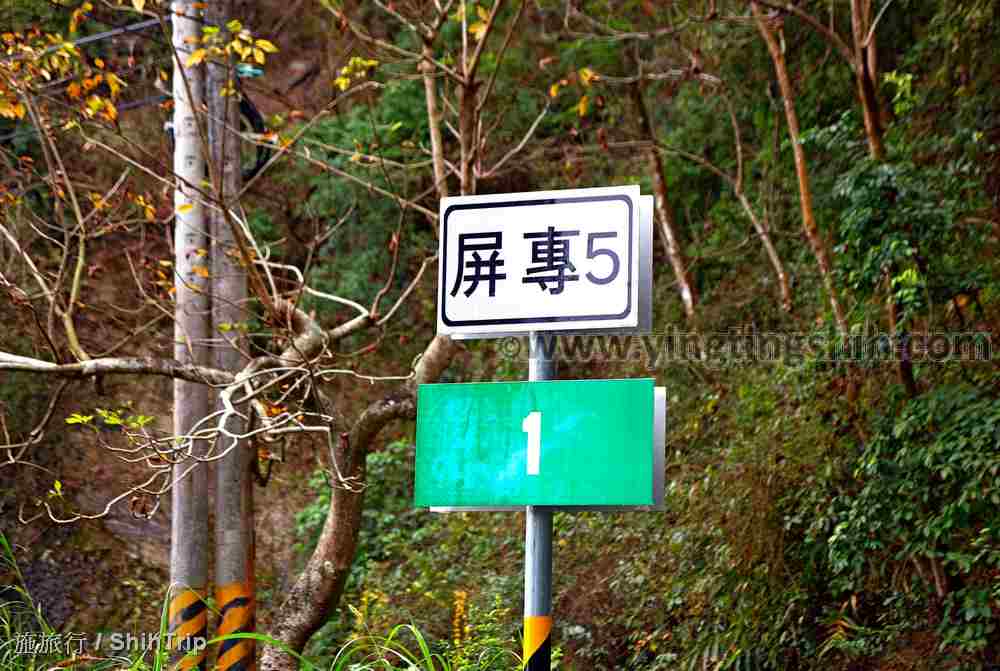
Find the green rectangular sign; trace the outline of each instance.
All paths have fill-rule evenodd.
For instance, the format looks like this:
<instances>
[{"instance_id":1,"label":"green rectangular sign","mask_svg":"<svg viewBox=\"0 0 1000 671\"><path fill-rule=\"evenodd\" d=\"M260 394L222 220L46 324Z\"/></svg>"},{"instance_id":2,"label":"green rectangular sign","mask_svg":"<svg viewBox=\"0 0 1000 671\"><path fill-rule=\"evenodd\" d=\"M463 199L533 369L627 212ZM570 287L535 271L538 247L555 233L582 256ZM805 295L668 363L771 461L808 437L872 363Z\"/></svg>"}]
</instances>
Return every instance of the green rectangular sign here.
<instances>
[{"instance_id":1,"label":"green rectangular sign","mask_svg":"<svg viewBox=\"0 0 1000 671\"><path fill-rule=\"evenodd\" d=\"M415 501L417 507L559 505L610 505L637 506L653 504L653 379L629 379L420 385L418 392Z\"/></svg>"}]
</instances>

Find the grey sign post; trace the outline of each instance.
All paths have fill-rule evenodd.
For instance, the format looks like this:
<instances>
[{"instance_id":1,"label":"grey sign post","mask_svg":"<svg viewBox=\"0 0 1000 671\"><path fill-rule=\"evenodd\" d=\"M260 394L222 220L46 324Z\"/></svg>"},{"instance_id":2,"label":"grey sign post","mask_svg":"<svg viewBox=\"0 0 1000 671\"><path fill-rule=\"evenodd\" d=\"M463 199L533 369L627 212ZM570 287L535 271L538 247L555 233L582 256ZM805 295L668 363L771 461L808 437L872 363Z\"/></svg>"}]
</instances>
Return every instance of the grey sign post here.
<instances>
[{"instance_id":1,"label":"grey sign post","mask_svg":"<svg viewBox=\"0 0 1000 671\"><path fill-rule=\"evenodd\" d=\"M524 623L524 667L529 671L549 671L551 665L552 589L552 549L553 539L552 528L553 512L551 508L528 505L526 514ZM555 380L555 361L547 356L541 334L533 331L529 337L529 381Z\"/></svg>"}]
</instances>

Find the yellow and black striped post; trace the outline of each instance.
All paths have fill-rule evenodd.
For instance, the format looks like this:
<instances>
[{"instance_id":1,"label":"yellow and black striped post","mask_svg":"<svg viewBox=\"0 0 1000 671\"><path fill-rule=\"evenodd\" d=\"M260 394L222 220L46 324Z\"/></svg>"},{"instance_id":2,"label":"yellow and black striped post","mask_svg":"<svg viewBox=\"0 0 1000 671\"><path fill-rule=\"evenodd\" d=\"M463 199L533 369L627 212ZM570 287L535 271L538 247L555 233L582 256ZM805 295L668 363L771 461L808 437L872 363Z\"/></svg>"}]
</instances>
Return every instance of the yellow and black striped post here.
<instances>
[{"instance_id":1,"label":"yellow and black striped post","mask_svg":"<svg viewBox=\"0 0 1000 671\"><path fill-rule=\"evenodd\" d=\"M255 604L252 583L230 583L216 588L216 599L220 609L220 621L216 632L219 637L229 634L253 632L255 627ZM218 649L216 667L217 671L253 671L255 667L255 645L252 639L237 639L223 640Z\"/></svg>"},{"instance_id":2,"label":"yellow and black striped post","mask_svg":"<svg viewBox=\"0 0 1000 671\"><path fill-rule=\"evenodd\" d=\"M551 665L551 636L552 618L550 614L541 616L524 616L524 643L523 650L524 668L528 671L548 671Z\"/></svg>"},{"instance_id":3,"label":"yellow and black striped post","mask_svg":"<svg viewBox=\"0 0 1000 671\"><path fill-rule=\"evenodd\" d=\"M525 581L524 614L524 643L523 668L529 671L549 671L551 667L551 641L552 619L551 613L552 573L552 510L544 507L528 506L526 510ZM555 362L546 355L541 333L532 332L529 337L529 382L555 379Z\"/></svg>"},{"instance_id":4,"label":"yellow and black striped post","mask_svg":"<svg viewBox=\"0 0 1000 671\"><path fill-rule=\"evenodd\" d=\"M205 642L207 638L207 609L199 591L188 588L180 588L172 595L168 608L168 622L170 638L170 646L174 654L175 664L173 668L178 671L187 671L195 668L205 671Z\"/></svg>"}]
</instances>

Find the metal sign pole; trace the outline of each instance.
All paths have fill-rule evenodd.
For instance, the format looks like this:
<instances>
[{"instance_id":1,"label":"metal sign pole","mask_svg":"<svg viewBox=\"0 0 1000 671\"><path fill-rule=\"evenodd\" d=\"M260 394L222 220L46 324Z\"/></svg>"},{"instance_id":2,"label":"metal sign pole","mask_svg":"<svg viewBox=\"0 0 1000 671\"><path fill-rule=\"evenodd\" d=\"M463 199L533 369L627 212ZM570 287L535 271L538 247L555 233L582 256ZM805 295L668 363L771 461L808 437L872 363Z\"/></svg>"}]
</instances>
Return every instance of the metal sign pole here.
<instances>
[{"instance_id":1,"label":"metal sign pole","mask_svg":"<svg viewBox=\"0 0 1000 671\"><path fill-rule=\"evenodd\" d=\"M527 505L526 514L525 574L523 668L529 671L550 671L551 663L552 544L553 540L552 525L553 511L549 508ZM547 356L542 332L532 332L529 336L529 381L555 380L555 361Z\"/></svg>"}]
</instances>

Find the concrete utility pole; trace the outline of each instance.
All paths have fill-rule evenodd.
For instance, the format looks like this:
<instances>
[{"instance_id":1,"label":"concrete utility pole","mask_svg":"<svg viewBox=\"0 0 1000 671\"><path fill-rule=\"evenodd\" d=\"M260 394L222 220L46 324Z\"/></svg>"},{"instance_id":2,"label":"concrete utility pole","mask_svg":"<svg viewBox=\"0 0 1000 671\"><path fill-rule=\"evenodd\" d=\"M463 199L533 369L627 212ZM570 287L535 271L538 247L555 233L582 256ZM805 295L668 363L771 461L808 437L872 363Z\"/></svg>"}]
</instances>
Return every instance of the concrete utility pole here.
<instances>
[{"instance_id":1,"label":"concrete utility pole","mask_svg":"<svg viewBox=\"0 0 1000 671\"><path fill-rule=\"evenodd\" d=\"M527 671L549 671L551 666L552 592L552 546L553 538L552 525L553 513L551 508L528 506L526 512L524 625L523 653L524 667ZM555 361L547 356L543 341L544 333L532 332L529 336L529 381L542 381L556 379Z\"/></svg>"},{"instance_id":2,"label":"concrete utility pole","mask_svg":"<svg viewBox=\"0 0 1000 671\"><path fill-rule=\"evenodd\" d=\"M209 60L206 91L208 114L208 137L212 167L210 173L215 201L210 217L212 272L212 317L213 337L229 341L215 349L214 363L217 368L237 373L245 366L245 338L242 329L222 326L247 322L247 277L236 242L230 211L240 211L237 199L241 184L239 95L234 64L216 57ZM255 456L248 441L240 440L235 446L231 437L219 436L216 453L227 452L216 464L215 519L215 597L221 616L216 635L253 632L255 628L254 534L251 467ZM235 639L222 642L217 652L216 666L219 671L251 671L257 666L254 640ZM206 10L206 24L217 27L229 39L225 26L232 18L233 0L209 0ZM242 435L247 428L243 420L234 416L226 428L234 435Z\"/></svg>"},{"instance_id":3,"label":"concrete utility pole","mask_svg":"<svg viewBox=\"0 0 1000 671\"><path fill-rule=\"evenodd\" d=\"M199 64L187 69L185 63L194 46L193 41L201 35L198 3L188 0L177 0L172 4L173 24L172 44L174 56L173 87L174 110L175 234L174 238L175 306L174 356L179 362L208 365L209 303L207 282L197 267L205 263L201 256L208 245L202 201L197 192L204 176L205 164L196 112L203 103L203 72ZM188 458L173 466L169 622L172 643L180 656L187 650L202 650L181 659L179 669L204 668L205 653L191 638L207 639L207 615L204 601L207 585L208 493L207 466ZM203 384L174 380L173 433L185 437L209 411L209 388ZM199 441L192 446L193 456L202 456L206 447Z\"/></svg>"}]
</instances>

